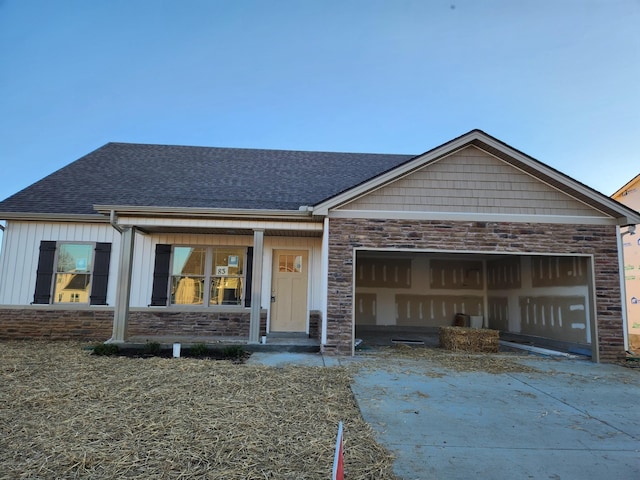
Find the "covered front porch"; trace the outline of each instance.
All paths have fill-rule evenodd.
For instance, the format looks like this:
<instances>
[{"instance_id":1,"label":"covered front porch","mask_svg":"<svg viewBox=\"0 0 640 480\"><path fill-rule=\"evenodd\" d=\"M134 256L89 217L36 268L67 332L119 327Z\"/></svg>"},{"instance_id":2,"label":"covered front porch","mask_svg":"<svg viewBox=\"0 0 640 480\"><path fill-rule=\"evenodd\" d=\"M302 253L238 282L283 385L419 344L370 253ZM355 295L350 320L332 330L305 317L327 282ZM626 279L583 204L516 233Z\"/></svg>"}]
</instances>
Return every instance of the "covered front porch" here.
<instances>
[{"instance_id":1,"label":"covered front porch","mask_svg":"<svg viewBox=\"0 0 640 480\"><path fill-rule=\"evenodd\" d=\"M172 344L245 345L254 349L271 350L320 351L325 304L321 301L323 285L318 276L322 270L323 222L311 219L306 212L281 214L271 213L273 218L251 219L237 218L227 212L223 219L218 212L207 215L201 212L187 219L182 211L180 217L111 213L112 224L120 233L121 240L112 337L107 342L125 345L138 345L152 342L167 346ZM201 253L200 271L193 272L195 262L184 260L184 251ZM227 299L227 290L222 291L220 285L233 281L231 295ZM296 276L293 280L282 279L285 275ZM282 308L284 302L292 308Z\"/></svg>"}]
</instances>

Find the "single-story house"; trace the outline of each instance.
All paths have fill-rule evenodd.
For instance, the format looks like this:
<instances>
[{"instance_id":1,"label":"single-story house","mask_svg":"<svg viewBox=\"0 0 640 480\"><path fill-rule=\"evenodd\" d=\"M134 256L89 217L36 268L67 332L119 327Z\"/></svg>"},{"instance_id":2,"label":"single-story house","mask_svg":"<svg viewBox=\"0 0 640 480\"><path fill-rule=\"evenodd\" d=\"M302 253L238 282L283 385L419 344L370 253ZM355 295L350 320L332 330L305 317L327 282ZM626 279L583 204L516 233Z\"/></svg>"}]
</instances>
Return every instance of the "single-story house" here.
<instances>
[{"instance_id":1,"label":"single-story house","mask_svg":"<svg viewBox=\"0 0 640 480\"><path fill-rule=\"evenodd\" d=\"M621 306L620 227L640 223L639 213L481 131L474 130L420 155L340 153L109 143L1 202L0 218L6 222L0 259L0 338L88 338L120 342L152 336L181 337L233 337L257 344L263 335L296 334L316 340L322 352L351 355L359 333L436 329L468 314L477 325L497 329L510 338L535 344L547 342L588 351L595 361L615 361L625 356L625 328Z\"/></svg>"},{"instance_id":2,"label":"single-story house","mask_svg":"<svg viewBox=\"0 0 640 480\"><path fill-rule=\"evenodd\" d=\"M621 227L622 248L624 261L623 265L625 294L626 302L622 302L623 312L627 316L628 350L636 354L640 354L640 231L636 232L635 226L629 227ZM613 199L637 211L640 210L640 173L613 194Z\"/></svg>"}]
</instances>

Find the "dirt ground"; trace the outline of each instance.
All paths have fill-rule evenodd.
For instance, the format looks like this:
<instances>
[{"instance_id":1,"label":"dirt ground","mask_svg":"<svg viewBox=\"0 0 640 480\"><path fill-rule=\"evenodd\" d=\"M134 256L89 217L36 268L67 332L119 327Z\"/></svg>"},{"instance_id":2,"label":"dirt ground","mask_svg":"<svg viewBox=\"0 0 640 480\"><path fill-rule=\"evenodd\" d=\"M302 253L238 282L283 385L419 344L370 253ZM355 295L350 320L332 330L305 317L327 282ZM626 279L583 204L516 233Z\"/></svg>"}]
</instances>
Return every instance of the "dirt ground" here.
<instances>
[{"instance_id":1,"label":"dirt ground","mask_svg":"<svg viewBox=\"0 0 640 480\"><path fill-rule=\"evenodd\" d=\"M167 479L330 479L338 421L343 421L345 428L345 468L349 479L393 479L390 454L375 442L372 430L362 419L350 389L351 378L344 368L299 367L275 368L199 359L135 358L92 356L86 344L59 342L0 342L0 479L36 478Z\"/></svg>"}]
</instances>

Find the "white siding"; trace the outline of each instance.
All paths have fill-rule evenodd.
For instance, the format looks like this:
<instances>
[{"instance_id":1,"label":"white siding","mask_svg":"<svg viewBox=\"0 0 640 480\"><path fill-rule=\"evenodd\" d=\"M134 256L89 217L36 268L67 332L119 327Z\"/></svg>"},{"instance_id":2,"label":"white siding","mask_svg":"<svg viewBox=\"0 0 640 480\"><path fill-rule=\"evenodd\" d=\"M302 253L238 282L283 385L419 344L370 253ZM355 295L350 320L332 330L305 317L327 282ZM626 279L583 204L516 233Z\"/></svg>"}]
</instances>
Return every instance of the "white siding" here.
<instances>
[{"instance_id":1,"label":"white siding","mask_svg":"<svg viewBox=\"0 0 640 480\"><path fill-rule=\"evenodd\" d=\"M120 240L119 235L109 224L54 223L43 223L8 221L4 236L4 246L0 254L0 305L29 305L33 300L39 254L40 241L64 241L107 242L112 243L107 303L112 306L115 302L115 292L119 245Z\"/></svg>"},{"instance_id":2,"label":"white siding","mask_svg":"<svg viewBox=\"0 0 640 480\"><path fill-rule=\"evenodd\" d=\"M120 244L120 234L109 225L99 224L15 222L11 221L7 225L3 240L4 245L0 255L0 305L29 305L33 300L40 245L41 240L62 241L111 242L112 246L107 301L109 305L114 306L117 281ZM248 235L234 236L199 234L163 234L145 235L137 232L135 239L134 256L132 275L131 298L131 307L146 307L150 303L155 259L155 245L160 244L183 245L206 245L249 246L253 245L253 237ZM274 249L294 249L307 250L309 254L309 309L321 309L321 239L313 237L275 237L265 236L263 285L262 292L263 303L262 307L269 308L272 258Z\"/></svg>"},{"instance_id":3,"label":"white siding","mask_svg":"<svg viewBox=\"0 0 640 480\"><path fill-rule=\"evenodd\" d=\"M548 185L475 147L470 146L408 175L340 207L340 209L357 210L452 212L531 215L596 216L606 216L564 193Z\"/></svg>"}]
</instances>

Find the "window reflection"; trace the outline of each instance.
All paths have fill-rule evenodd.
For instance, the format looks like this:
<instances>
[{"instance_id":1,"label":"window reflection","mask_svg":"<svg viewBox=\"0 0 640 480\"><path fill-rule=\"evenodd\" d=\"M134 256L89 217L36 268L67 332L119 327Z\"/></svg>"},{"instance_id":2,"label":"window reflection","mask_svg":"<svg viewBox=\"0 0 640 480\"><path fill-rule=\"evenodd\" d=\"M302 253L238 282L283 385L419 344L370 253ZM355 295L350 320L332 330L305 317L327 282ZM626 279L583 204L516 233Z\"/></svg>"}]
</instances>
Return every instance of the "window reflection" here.
<instances>
[{"instance_id":1,"label":"window reflection","mask_svg":"<svg viewBox=\"0 0 640 480\"><path fill-rule=\"evenodd\" d=\"M284 255L279 255L279 271L283 272L302 273L302 256L298 255Z\"/></svg>"},{"instance_id":2,"label":"window reflection","mask_svg":"<svg viewBox=\"0 0 640 480\"><path fill-rule=\"evenodd\" d=\"M242 296L243 286L242 278L225 278L217 277L212 279L211 288L211 296L210 303L213 305L240 305Z\"/></svg>"},{"instance_id":3,"label":"window reflection","mask_svg":"<svg viewBox=\"0 0 640 480\"><path fill-rule=\"evenodd\" d=\"M55 277L55 285L53 295L53 299L54 303L88 303L89 301L93 248L93 244L76 244L64 243L59 245L56 267Z\"/></svg>"},{"instance_id":4,"label":"window reflection","mask_svg":"<svg viewBox=\"0 0 640 480\"><path fill-rule=\"evenodd\" d=\"M244 290L244 272L246 256L246 247L190 247L182 246L173 248L173 256L171 286L171 303L181 305L242 305Z\"/></svg>"}]
</instances>

